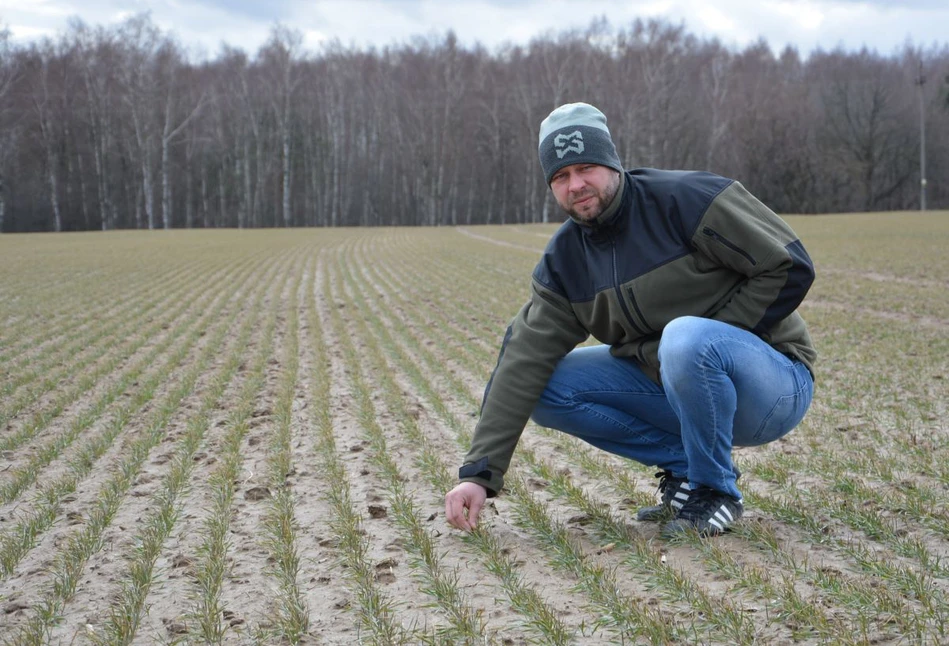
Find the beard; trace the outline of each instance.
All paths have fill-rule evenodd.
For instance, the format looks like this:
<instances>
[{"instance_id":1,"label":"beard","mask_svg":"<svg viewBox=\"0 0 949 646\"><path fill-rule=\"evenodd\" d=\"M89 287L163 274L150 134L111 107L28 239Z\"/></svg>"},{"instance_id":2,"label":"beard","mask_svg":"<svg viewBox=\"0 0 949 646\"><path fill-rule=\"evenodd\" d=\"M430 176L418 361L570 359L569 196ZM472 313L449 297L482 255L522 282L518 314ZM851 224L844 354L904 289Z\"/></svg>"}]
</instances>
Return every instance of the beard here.
<instances>
[{"instance_id":1,"label":"beard","mask_svg":"<svg viewBox=\"0 0 949 646\"><path fill-rule=\"evenodd\" d=\"M621 173L615 173L609 183L600 190L588 185L583 192L568 196L569 204L559 203L562 209L573 218L582 222L593 222L602 214L611 203L618 192L621 179Z\"/></svg>"}]
</instances>

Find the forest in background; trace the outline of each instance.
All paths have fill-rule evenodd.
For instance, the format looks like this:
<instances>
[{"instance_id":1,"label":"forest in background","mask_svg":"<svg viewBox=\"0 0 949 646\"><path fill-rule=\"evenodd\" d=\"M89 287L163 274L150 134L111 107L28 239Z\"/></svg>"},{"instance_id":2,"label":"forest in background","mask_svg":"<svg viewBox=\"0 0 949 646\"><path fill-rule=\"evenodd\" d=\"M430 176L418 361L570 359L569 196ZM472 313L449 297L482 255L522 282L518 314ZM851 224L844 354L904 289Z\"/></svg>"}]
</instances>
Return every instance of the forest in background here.
<instances>
[{"instance_id":1,"label":"forest in background","mask_svg":"<svg viewBox=\"0 0 949 646\"><path fill-rule=\"evenodd\" d=\"M538 125L551 109L565 102L588 101L603 110L625 166L708 170L737 179L780 214L920 209L920 121L924 117L928 208L949 209L949 45L922 47L907 43L899 53L772 50L763 40L739 50L686 32L685 27L651 19L617 27L599 18L585 28L537 37L528 44L489 49L461 46L452 32L376 49L358 49L335 43L307 52L299 33L279 24L256 54L225 44L213 59L199 60L143 13L114 26L88 26L77 20L55 38L19 47L0 31L0 232L219 227L494 224L559 221L563 217L545 187L536 152Z\"/></svg>"}]
</instances>

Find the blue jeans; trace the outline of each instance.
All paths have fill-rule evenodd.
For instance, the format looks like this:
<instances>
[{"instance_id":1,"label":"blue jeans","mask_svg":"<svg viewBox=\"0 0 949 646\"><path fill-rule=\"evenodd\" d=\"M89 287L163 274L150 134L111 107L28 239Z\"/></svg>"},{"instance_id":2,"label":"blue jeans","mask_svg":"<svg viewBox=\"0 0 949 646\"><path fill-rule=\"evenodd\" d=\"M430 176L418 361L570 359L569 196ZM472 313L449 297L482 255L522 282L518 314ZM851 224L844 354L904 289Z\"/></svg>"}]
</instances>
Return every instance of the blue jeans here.
<instances>
[{"instance_id":1,"label":"blue jeans","mask_svg":"<svg viewBox=\"0 0 949 646\"><path fill-rule=\"evenodd\" d=\"M646 376L635 360L611 356L608 346L582 347L571 352L558 364L531 416L536 424L569 433L603 450L672 472L676 477L687 477L692 485L703 485L741 499L731 455L733 446L751 446L769 443L785 435L802 420L812 400L813 386L812 376L805 365L780 353L752 333L718 321L695 317L681 317L670 322L663 331L659 348L661 386Z\"/></svg>"}]
</instances>

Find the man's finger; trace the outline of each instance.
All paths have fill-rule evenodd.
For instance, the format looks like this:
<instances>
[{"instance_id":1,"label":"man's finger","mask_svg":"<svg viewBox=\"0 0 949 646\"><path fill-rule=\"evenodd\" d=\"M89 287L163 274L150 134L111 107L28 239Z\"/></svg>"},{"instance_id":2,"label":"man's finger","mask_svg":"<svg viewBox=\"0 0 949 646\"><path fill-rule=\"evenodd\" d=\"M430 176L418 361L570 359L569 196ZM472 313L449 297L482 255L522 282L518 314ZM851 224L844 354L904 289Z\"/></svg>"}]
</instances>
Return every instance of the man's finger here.
<instances>
[{"instance_id":1,"label":"man's finger","mask_svg":"<svg viewBox=\"0 0 949 646\"><path fill-rule=\"evenodd\" d=\"M450 525L463 530L468 529L468 524L464 514L464 506L465 502L463 498L455 494L449 494L446 498L446 517Z\"/></svg>"},{"instance_id":2,"label":"man's finger","mask_svg":"<svg viewBox=\"0 0 949 646\"><path fill-rule=\"evenodd\" d=\"M477 527L479 516L483 503L479 498L475 497L474 501L470 501L470 506L468 510L467 522L469 529L474 529Z\"/></svg>"},{"instance_id":3,"label":"man's finger","mask_svg":"<svg viewBox=\"0 0 949 646\"><path fill-rule=\"evenodd\" d=\"M454 509L454 496L449 493L445 499L445 509L446 519L450 525L456 527L456 513Z\"/></svg>"}]
</instances>

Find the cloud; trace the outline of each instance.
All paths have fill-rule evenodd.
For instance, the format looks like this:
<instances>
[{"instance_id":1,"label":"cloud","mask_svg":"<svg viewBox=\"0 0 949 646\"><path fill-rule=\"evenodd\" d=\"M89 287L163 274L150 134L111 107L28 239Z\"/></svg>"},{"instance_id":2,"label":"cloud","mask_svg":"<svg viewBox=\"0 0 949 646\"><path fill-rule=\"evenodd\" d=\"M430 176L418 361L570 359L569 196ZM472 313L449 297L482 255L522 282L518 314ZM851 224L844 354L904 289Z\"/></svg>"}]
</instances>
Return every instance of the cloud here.
<instances>
[{"instance_id":1,"label":"cloud","mask_svg":"<svg viewBox=\"0 0 949 646\"><path fill-rule=\"evenodd\" d=\"M277 21L303 32L305 47L312 49L333 40L360 47L411 43L415 38L442 37L452 29L465 47L478 42L492 50L506 43L525 43L539 35L589 27L592 20L605 15L614 29L625 28L637 19L660 18L675 24L683 23L689 32L704 38L718 38L724 45L741 48L763 37L776 52L791 44L804 55L818 48L832 49L838 46L853 50L865 46L888 55L910 39L919 46L946 42L945 24L949 24L949 3L944 0L914 0L898 3L881 0L720 0L714 4L699 0L540 0L267 0L28 0L0 0L0 18L8 24L15 40L24 42L65 29L69 16L78 16L88 24L113 24L131 12L150 11L155 24L176 34L184 45L215 54L223 41L252 53L265 41Z\"/></svg>"},{"instance_id":2,"label":"cloud","mask_svg":"<svg viewBox=\"0 0 949 646\"><path fill-rule=\"evenodd\" d=\"M290 0L268 0L264 2L257 0L199 0L173 3L183 9L190 7L200 8L209 13L222 14L262 21L268 24L288 19L292 15L294 2Z\"/></svg>"},{"instance_id":3,"label":"cloud","mask_svg":"<svg viewBox=\"0 0 949 646\"><path fill-rule=\"evenodd\" d=\"M539 34L586 28L595 17L606 16L614 28L623 28L639 18L661 18L675 24L684 23L689 31L701 37L720 39L726 46L743 47L764 37L775 52L791 44L805 54L817 48L831 49L839 45L855 51L865 45L886 54L902 45L908 37L918 44L945 40L943 25L949 24L949 4L943 0L919 0L904 3L846 0L720 0L714 4L701 0L587 0L581 5L575 0L517 0L509 3L498 0L459 1L413 0L325 0L312 5L296 4L295 22L308 23L325 38L339 38L343 43L361 46L407 42L412 36L438 34L454 30L462 43L472 46L476 41L492 49L506 42L525 43Z\"/></svg>"},{"instance_id":4,"label":"cloud","mask_svg":"<svg viewBox=\"0 0 949 646\"><path fill-rule=\"evenodd\" d=\"M15 24L7 26L14 40L19 41L37 41L46 38L53 39L56 35L56 30L52 28L36 27L28 25L18 25Z\"/></svg>"},{"instance_id":5,"label":"cloud","mask_svg":"<svg viewBox=\"0 0 949 646\"><path fill-rule=\"evenodd\" d=\"M13 0L0 0L0 15L6 20L8 15L25 11L31 14L48 18L61 18L70 15L72 10L69 6L69 3L50 0L31 0L28 7L24 7L24 3Z\"/></svg>"}]
</instances>

